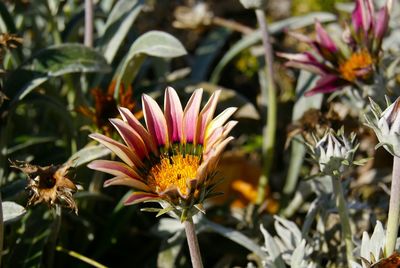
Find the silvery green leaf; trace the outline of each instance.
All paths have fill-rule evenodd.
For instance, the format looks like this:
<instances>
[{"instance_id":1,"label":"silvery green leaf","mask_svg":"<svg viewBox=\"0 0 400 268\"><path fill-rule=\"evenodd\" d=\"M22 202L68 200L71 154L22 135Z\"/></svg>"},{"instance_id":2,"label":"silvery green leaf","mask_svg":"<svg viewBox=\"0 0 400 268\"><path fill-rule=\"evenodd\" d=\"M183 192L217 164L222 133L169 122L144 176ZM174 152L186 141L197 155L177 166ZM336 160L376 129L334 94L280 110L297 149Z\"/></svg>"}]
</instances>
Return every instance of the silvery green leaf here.
<instances>
[{"instance_id":1,"label":"silvery green leaf","mask_svg":"<svg viewBox=\"0 0 400 268\"><path fill-rule=\"evenodd\" d=\"M288 220L282 218L278 216L275 216L274 219L275 219L275 223L274 225L277 233L281 239L284 244L286 250L287 249L293 250L300 242L302 238L301 233L299 229L296 224Z\"/></svg>"},{"instance_id":2,"label":"silvery green leaf","mask_svg":"<svg viewBox=\"0 0 400 268\"><path fill-rule=\"evenodd\" d=\"M105 156L110 154L110 150L104 146L102 145L92 145L94 146L89 146L85 147L78 151L70 157L68 161L71 161L71 166L76 167L80 166L89 162L96 159L101 158Z\"/></svg>"},{"instance_id":3,"label":"silvery green leaf","mask_svg":"<svg viewBox=\"0 0 400 268\"><path fill-rule=\"evenodd\" d=\"M305 261L305 249L306 243L305 239L302 239L301 241L295 249L292 254L291 258L290 267L295 268L307 268L307 265Z\"/></svg>"},{"instance_id":4,"label":"silvery green leaf","mask_svg":"<svg viewBox=\"0 0 400 268\"><path fill-rule=\"evenodd\" d=\"M99 45L104 53L103 55L110 64L114 58L114 57L122 43L126 40L126 37L133 23L137 17L141 10L143 6L143 0L119 0L114 6L111 12L108 16L107 21L105 27L105 32L101 34L101 38L99 41Z\"/></svg>"},{"instance_id":5,"label":"silvery green leaf","mask_svg":"<svg viewBox=\"0 0 400 268\"><path fill-rule=\"evenodd\" d=\"M6 201L2 202L3 217L3 221L6 223L10 223L10 222L18 220L21 217L26 213L26 211L24 207L14 202Z\"/></svg>"},{"instance_id":6,"label":"silvery green leaf","mask_svg":"<svg viewBox=\"0 0 400 268\"><path fill-rule=\"evenodd\" d=\"M151 56L165 58L172 58L182 56L187 54L187 51L179 40L170 34L160 31L149 31L137 38L130 48L127 54L118 67L114 78L117 80L116 89L120 89L120 83L127 85L131 84L146 56ZM118 97L118 90L115 90L114 94Z\"/></svg>"},{"instance_id":7,"label":"silvery green leaf","mask_svg":"<svg viewBox=\"0 0 400 268\"><path fill-rule=\"evenodd\" d=\"M279 246L277 245L275 240L263 226L264 225L260 225L260 229L264 237L265 242L264 245L263 249L267 252L268 256L268 260L270 261L271 265L266 267L283 268L285 268L286 267L284 262L281 256L281 251L279 250Z\"/></svg>"},{"instance_id":8,"label":"silvery green leaf","mask_svg":"<svg viewBox=\"0 0 400 268\"><path fill-rule=\"evenodd\" d=\"M199 223L199 225L220 234L225 237L231 240L253 252L257 255L262 259L266 259L266 255L263 251L262 248L249 238L240 232L233 229L222 226L216 223L212 222L208 220L204 217L202 217ZM280 266L276 268L284 267L285 266Z\"/></svg>"}]
</instances>

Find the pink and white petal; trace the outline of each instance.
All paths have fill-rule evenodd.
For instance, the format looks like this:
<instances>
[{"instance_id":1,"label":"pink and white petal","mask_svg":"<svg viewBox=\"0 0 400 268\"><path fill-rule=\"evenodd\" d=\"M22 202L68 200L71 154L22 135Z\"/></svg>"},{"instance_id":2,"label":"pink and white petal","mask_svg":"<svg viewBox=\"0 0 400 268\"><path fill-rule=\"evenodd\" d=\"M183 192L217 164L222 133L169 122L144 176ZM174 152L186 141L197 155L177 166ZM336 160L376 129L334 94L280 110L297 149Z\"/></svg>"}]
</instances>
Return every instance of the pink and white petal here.
<instances>
[{"instance_id":1,"label":"pink and white petal","mask_svg":"<svg viewBox=\"0 0 400 268\"><path fill-rule=\"evenodd\" d=\"M219 96L220 96L221 90L218 90L213 93L208 101L202 110L199 115L197 127L197 137L196 139L198 144L204 144L204 140L206 128L207 126L211 121L214 115Z\"/></svg>"},{"instance_id":2,"label":"pink and white petal","mask_svg":"<svg viewBox=\"0 0 400 268\"><path fill-rule=\"evenodd\" d=\"M311 96L318 93L328 93L336 91L341 89L347 85L351 84L347 81L342 79L335 75L327 75L322 77L318 80L318 81L315 87L309 91L305 93L305 96Z\"/></svg>"},{"instance_id":3,"label":"pink and white petal","mask_svg":"<svg viewBox=\"0 0 400 268\"><path fill-rule=\"evenodd\" d=\"M290 61L285 63L285 66L288 67L299 69L301 69L320 75L324 75L328 72L326 70L328 69L325 65L321 64L308 63L292 61Z\"/></svg>"},{"instance_id":4,"label":"pink and white petal","mask_svg":"<svg viewBox=\"0 0 400 268\"><path fill-rule=\"evenodd\" d=\"M389 7L385 6L381 8L376 16L375 27L374 31L375 37L377 40L381 41L387 30L389 21L389 13L388 8Z\"/></svg>"},{"instance_id":5,"label":"pink and white petal","mask_svg":"<svg viewBox=\"0 0 400 268\"><path fill-rule=\"evenodd\" d=\"M172 185L162 191L159 192L159 196L161 197L165 197L169 199L174 199L179 197L179 196L186 198L188 196L184 197L186 195L182 195L177 186L173 185Z\"/></svg>"},{"instance_id":6,"label":"pink and white petal","mask_svg":"<svg viewBox=\"0 0 400 268\"><path fill-rule=\"evenodd\" d=\"M130 196L124 201L124 205L131 205L143 202L150 201L156 201L160 199L159 195L152 193L145 192L141 192L137 191L138 192L133 192L131 196Z\"/></svg>"},{"instance_id":7,"label":"pink and white petal","mask_svg":"<svg viewBox=\"0 0 400 268\"><path fill-rule=\"evenodd\" d=\"M223 130L224 129L223 126L221 126L217 128L209 135L208 135L203 146L203 155L207 155L207 154L215 144L219 141L221 136L222 136ZM203 157L204 159L204 156Z\"/></svg>"},{"instance_id":8,"label":"pink and white petal","mask_svg":"<svg viewBox=\"0 0 400 268\"><path fill-rule=\"evenodd\" d=\"M237 108L235 107L230 107L226 109L215 118L206 126L205 139L208 139L209 135L217 128L224 125L227 120L236 112Z\"/></svg>"},{"instance_id":9,"label":"pink and white petal","mask_svg":"<svg viewBox=\"0 0 400 268\"><path fill-rule=\"evenodd\" d=\"M164 103L164 113L168 129L169 139L171 143L177 142L181 142L182 138L182 125L183 111L181 103L179 98L175 90L171 87L167 87L165 92Z\"/></svg>"},{"instance_id":10,"label":"pink and white petal","mask_svg":"<svg viewBox=\"0 0 400 268\"><path fill-rule=\"evenodd\" d=\"M168 145L168 133L167 124L164 116L162 111L156 101L149 96L143 93L142 98L142 103L145 120L148 130L151 136L154 140L158 146Z\"/></svg>"},{"instance_id":11,"label":"pink and white petal","mask_svg":"<svg viewBox=\"0 0 400 268\"><path fill-rule=\"evenodd\" d=\"M116 128L120 135L128 146L136 152L140 159L142 159L146 157L149 157L147 149L145 144L140 135L132 128L126 123L120 119L110 119L110 121L115 128Z\"/></svg>"},{"instance_id":12,"label":"pink and white petal","mask_svg":"<svg viewBox=\"0 0 400 268\"><path fill-rule=\"evenodd\" d=\"M123 161L130 166L134 166L141 167L143 166L143 163L134 152L126 146L104 135L98 133L94 133L89 135L89 137L97 141L108 148L109 149L113 152Z\"/></svg>"},{"instance_id":13,"label":"pink and white petal","mask_svg":"<svg viewBox=\"0 0 400 268\"><path fill-rule=\"evenodd\" d=\"M233 121L229 121L226 125L215 130L213 134L212 133L207 141L207 146L204 147L204 155L207 156L209 151L215 146L217 146L219 142L220 141L224 140L229 134L232 129L237 125L238 121L237 121L231 120Z\"/></svg>"},{"instance_id":14,"label":"pink and white petal","mask_svg":"<svg viewBox=\"0 0 400 268\"><path fill-rule=\"evenodd\" d=\"M153 140L148 132L139 121L129 110L129 109L122 107L118 107L120 113L124 121L128 123L142 138L149 152L153 152L153 154L158 155L158 151L156 146Z\"/></svg>"},{"instance_id":15,"label":"pink and white petal","mask_svg":"<svg viewBox=\"0 0 400 268\"><path fill-rule=\"evenodd\" d=\"M118 185L121 186L126 186L131 187L137 190L144 191L150 191L150 188L142 181L134 178L122 176L116 176L116 177L109 179L105 181L103 186L106 187Z\"/></svg>"},{"instance_id":16,"label":"pink and white petal","mask_svg":"<svg viewBox=\"0 0 400 268\"><path fill-rule=\"evenodd\" d=\"M224 140L216 147L211 150L208 155L205 156L205 160L200 166L198 170L196 175L196 179L197 179L199 184L201 184L207 176L209 174L216 170L216 167L220 158L222 153L229 142L234 139L234 138L230 136Z\"/></svg>"},{"instance_id":17,"label":"pink and white petal","mask_svg":"<svg viewBox=\"0 0 400 268\"><path fill-rule=\"evenodd\" d=\"M125 176L140 179L141 177L134 169L125 164L121 162L106 160L95 160L93 161L86 166L90 168L91 169L100 171L116 176Z\"/></svg>"},{"instance_id":18,"label":"pink and white petal","mask_svg":"<svg viewBox=\"0 0 400 268\"><path fill-rule=\"evenodd\" d=\"M336 45L329 35L318 20L316 20L315 24L315 28L317 36L316 35L317 40L323 47L328 49L331 53L334 53L338 51L338 49Z\"/></svg>"},{"instance_id":19,"label":"pink and white petal","mask_svg":"<svg viewBox=\"0 0 400 268\"><path fill-rule=\"evenodd\" d=\"M356 0L356 5L354 10L352 14L352 23L355 30L357 32L361 29L366 33L368 32L370 28L372 23L371 12L372 3L368 0Z\"/></svg>"},{"instance_id":20,"label":"pink and white petal","mask_svg":"<svg viewBox=\"0 0 400 268\"><path fill-rule=\"evenodd\" d=\"M199 88L201 89L196 89L190 98L185 108L183 116L183 136L182 143L187 143L185 142L196 144L196 139L195 141L196 135L198 118L201 102L202 97L203 89Z\"/></svg>"}]
</instances>

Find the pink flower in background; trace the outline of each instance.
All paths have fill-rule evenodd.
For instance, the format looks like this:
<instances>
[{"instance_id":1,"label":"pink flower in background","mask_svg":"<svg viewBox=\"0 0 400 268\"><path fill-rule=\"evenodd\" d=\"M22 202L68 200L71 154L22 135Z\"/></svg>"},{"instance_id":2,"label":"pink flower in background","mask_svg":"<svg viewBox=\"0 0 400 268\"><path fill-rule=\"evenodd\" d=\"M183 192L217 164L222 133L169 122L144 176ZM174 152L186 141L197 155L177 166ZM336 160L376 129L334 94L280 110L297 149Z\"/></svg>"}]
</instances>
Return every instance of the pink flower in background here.
<instances>
[{"instance_id":1,"label":"pink flower in background","mask_svg":"<svg viewBox=\"0 0 400 268\"><path fill-rule=\"evenodd\" d=\"M295 38L310 45L312 52L308 52L294 54L286 53L278 53L279 56L289 60L286 64L291 67L308 70L321 76L315 87L306 93L306 95L312 95L318 93L327 93L339 90L346 86L355 86L360 83L363 84L370 84L373 79L373 72L379 60L382 40L388 28L390 1L376 13L373 6L372 0L357 0L355 8L352 14L352 22L351 26L346 26L343 36L344 47L334 41L322 26L319 21L315 22L316 39L314 40L304 35L296 33L291 33Z\"/></svg>"},{"instance_id":2,"label":"pink flower in background","mask_svg":"<svg viewBox=\"0 0 400 268\"><path fill-rule=\"evenodd\" d=\"M232 107L225 110L213 119L220 91L216 91L210 98L202 110L200 111L203 89L196 89L183 110L177 92L169 86L164 93L164 114L158 105L149 95L142 95L142 101L143 111L147 129L125 108L118 108L123 120L114 118L110 120L126 144L121 143L101 134L93 133L89 136L107 147L117 155L121 161L95 160L88 165L89 168L108 173L115 176L105 182L104 186L119 185L125 185L133 188L133 194L125 201L126 205L147 201L166 201L177 211L189 211L193 207L200 208L204 199L210 196L213 186L212 178L215 172L218 161L225 147L234 138L228 135L238 121L227 121L237 109Z\"/></svg>"}]
</instances>

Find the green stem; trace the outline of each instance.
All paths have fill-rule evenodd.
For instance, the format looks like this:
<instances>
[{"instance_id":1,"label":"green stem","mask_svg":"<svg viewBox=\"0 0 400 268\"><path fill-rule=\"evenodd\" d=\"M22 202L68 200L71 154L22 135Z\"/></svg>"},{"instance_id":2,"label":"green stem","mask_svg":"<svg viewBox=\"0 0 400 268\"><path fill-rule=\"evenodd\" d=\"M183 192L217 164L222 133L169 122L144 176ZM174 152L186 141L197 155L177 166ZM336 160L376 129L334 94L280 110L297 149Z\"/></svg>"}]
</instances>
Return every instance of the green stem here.
<instances>
[{"instance_id":1,"label":"green stem","mask_svg":"<svg viewBox=\"0 0 400 268\"><path fill-rule=\"evenodd\" d=\"M85 0L85 18L84 37L84 44L89 47L93 47L93 1L91 0Z\"/></svg>"},{"instance_id":2,"label":"green stem","mask_svg":"<svg viewBox=\"0 0 400 268\"><path fill-rule=\"evenodd\" d=\"M3 216L2 203L1 192L0 195L0 268L1 266L3 251L4 232L4 223Z\"/></svg>"},{"instance_id":3,"label":"green stem","mask_svg":"<svg viewBox=\"0 0 400 268\"><path fill-rule=\"evenodd\" d=\"M256 203L259 205L264 201L265 195L265 189L268 183L268 179L270 175L274 153L276 130L277 120L276 122L277 114L277 103L276 90L273 78L273 52L268 31L268 26L265 17L264 11L260 9L256 9L256 14L259 25L261 31L265 57L265 71L268 83L267 95L262 94L262 100L265 105L268 98L266 122L266 130L263 131L263 173L259 179L257 199Z\"/></svg>"},{"instance_id":4,"label":"green stem","mask_svg":"<svg viewBox=\"0 0 400 268\"><path fill-rule=\"evenodd\" d=\"M200 250L196 234L195 227L191 216L184 221L184 224L186 235L187 240L189 248L192 265L193 268L203 268L203 267Z\"/></svg>"},{"instance_id":5,"label":"green stem","mask_svg":"<svg viewBox=\"0 0 400 268\"><path fill-rule=\"evenodd\" d=\"M353 249L352 234L350 226L350 221L342 188L340 179L332 176L332 181L334 193L335 195L336 205L338 209L342 229L342 233L344 238L346 249L346 253L347 261L350 267L351 261L354 261L353 254Z\"/></svg>"},{"instance_id":6,"label":"green stem","mask_svg":"<svg viewBox=\"0 0 400 268\"><path fill-rule=\"evenodd\" d=\"M399 225L400 205L400 158L394 155L393 165L392 178L390 198L388 217L386 239L386 256L390 256L395 249L398 232Z\"/></svg>"},{"instance_id":7,"label":"green stem","mask_svg":"<svg viewBox=\"0 0 400 268\"><path fill-rule=\"evenodd\" d=\"M44 265L44 267L53 267L54 261L54 254L56 249L56 245L61 226L62 210L61 206L57 204L55 207L55 218L52 227L51 232L48 238L46 248L46 252L45 259L43 259Z\"/></svg>"}]
</instances>

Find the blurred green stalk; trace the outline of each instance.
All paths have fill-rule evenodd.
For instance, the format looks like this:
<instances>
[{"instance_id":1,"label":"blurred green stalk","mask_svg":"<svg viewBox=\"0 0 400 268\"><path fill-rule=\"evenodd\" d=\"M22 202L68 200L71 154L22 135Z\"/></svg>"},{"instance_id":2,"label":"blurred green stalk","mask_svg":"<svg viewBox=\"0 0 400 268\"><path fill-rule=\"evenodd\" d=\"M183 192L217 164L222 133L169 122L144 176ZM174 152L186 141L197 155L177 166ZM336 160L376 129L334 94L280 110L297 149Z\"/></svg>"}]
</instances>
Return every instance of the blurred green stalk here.
<instances>
[{"instance_id":1,"label":"blurred green stalk","mask_svg":"<svg viewBox=\"0 0 400 268\"><path fill-rule=\"evenodd\" d=\"M332 180L333 188L335 196L336 204L339 214L342 230L342 234L345 242L346 250L346 256L348 265L350 266L352 261L354 261L353 254L353 249L352 234L350 225L350 221L342 188L340 178L332 176L331 178Z\"/></svg>"},{"instance_id":2,"label":"blurred green stalk","mask_svg":"<svg viewBox=\"0 0 400 268\"><path fill-rule=\"evenodd\" d=\"M399 223L400 207L400 158L394 155L393 164L392 179L390 197L390 201L389 206L387 227L385 251L386 256L390 256L393 252L395 250L396 242L398 234Z\"/></svg>"},{"instance_id":3,"label":"blurred green stalk","mask_svg":"<svg viewBox=\"0 0 400 268\"><path fill-rule=\"evenodd\" d=\"M89 47L93 47L93 0L85 0L85 17L84 36L84 45L88 46Z\"/></svg>"},{"instance_id":4,"label":"blurred green stalk","mask_svg":"<svg viewBox=\"0 0 400 268\"><path fill-rule=\"evenodd\" d=\"M203 267L200 250L199 246L195 229L195 226L191 217L188 217L184 222L185 231L191 258L192 266L194 268L203 268Z\"/></svg>"},{"instance_id":5,"label":"blurred green stalk","mask_svg":"<svg viewBox=\"0 0 400 268\"><path fill-rule=\"evenodd\" d=\"M267 106L266 127L266 131L263 129L263 146L262 150L263 164L263 173L259 179L256 204L261 205L265 198L265 189L267 185L271 170L274 153L276 131L277 103L276 90L273 78L273 52L268 31L268 27L265 16L264 11L260 9L256 9L255 11L258 23L261 31L264 50L265 62L265 71L268 83L267 96L264 94L261 95L263 104Z\"/></svg>"},{"instance_id":6,"label":"blurred green stalk","mask_svg":"<svg viewBox=\"0 0 400 268\"><path fill-rule=\"evenodd\" d=\"M4 220L3 216L2 201L1 192L0 194L0 267L1 267L3 251L4 231Z\"/></svg>"}]
</instances>

